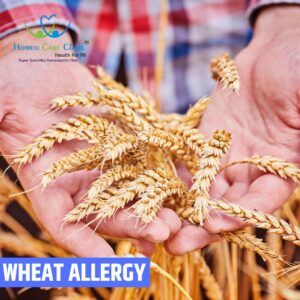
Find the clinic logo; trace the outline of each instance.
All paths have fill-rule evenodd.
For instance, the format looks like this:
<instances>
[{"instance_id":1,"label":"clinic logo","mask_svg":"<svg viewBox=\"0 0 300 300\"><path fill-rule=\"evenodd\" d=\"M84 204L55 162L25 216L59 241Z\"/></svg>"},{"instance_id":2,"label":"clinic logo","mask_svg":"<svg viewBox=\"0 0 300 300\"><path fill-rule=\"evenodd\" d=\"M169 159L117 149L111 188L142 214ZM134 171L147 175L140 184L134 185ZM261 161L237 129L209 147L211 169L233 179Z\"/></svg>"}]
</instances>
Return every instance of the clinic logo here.
<instances>
[{"instance_id":1,"label":"clinic logo","mask_svg":"<svg viewBox=\"0 0 300 300\"><path fill-rule=\"evenodd\" d=\"M51 20L51 19L56 17L56 14L53 14L49 16L43 15L40 18L40 24L41 30L40 28L37 32L33 32L31 28L27 27L26 23L25 25L26 29L29 33L29 34L38 39L41 39L46 37L47 36L54 39L57 38L61 37L62 35L66 33L70 26L71 24L71 20L62 32L59 32L56 28L55 30L56 24L56 23L53 24L51 28L47 30L44 24L46 24L44 23Z\"/></svg>"}]
</instances>

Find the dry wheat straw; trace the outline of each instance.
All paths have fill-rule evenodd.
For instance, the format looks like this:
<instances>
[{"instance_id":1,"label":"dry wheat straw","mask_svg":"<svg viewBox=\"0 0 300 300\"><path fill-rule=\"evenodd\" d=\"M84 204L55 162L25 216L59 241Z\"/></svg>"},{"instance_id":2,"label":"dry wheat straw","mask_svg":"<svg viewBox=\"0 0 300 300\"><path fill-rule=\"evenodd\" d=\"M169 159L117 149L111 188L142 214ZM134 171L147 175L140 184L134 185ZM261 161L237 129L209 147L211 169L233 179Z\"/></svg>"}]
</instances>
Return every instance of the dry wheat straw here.
<instances>
[{"instance_id":1,"label":"dry wheat straw","mask_svg":"<svg viewBox=\"0 0 300 300\"><path fill-rule=\"evenodd\" d=\"M255 165L262 171L264 172L268 172L279 176L285 179L290 178L295 181L295 182L300 183L300 168L298 168L295 164L287 162L288 161L284 160L271 156L263 156L255 155L255 156L248 158L246 158L232 162L222 168L224 169L237 164L242 164L247 163Z\"/></svg>"},{"instance_id":2,"label":"dry wheat straw","mask_svg":"<svg viewBox=\"0 0 300 300\"><path fill-rule=\"evenodd\" d=\"M175 287L179 289L179 291L183 294L186 299L191 300L193 299L190 296L175 279L167 272L163 269L156 263L152 261L150 261L150 268L151 270L160 274L164 277L171 281L171 282ZM145 256L139 253L135 254L129 254L122 256L125 257L145 257Z\"/></svg>"},{"instance_id":3,"label":"dry wheat straw","mask_svg":"<svg viewBox=\"0 0 300 300\"><path fill-rule=\"evenodd\" d=\"M230 143L231 138L231 134L223 130L223 131L218 130L214 132L214 133L212 138L205 143L202 147L198 169L194 176L193 180L194 182L191 188L190 192L195 194L196 198L194 206L197 210L199 217L199 223L201 227L208 213L208 206L207 202L209 198L209 190L211 183L218 171L219 167L219 161L222 156L227 153Z\"/></svg>"},{"instance_id":4,"label":"dry wheat straw","mask_svg":"<svg viewBox=\"0 0 300 300\"><path fill-rule=\"evenodd\" d=\"M240 87L239 77L238 72L236 66L234 62L230 57L228 53L224 53L211 60L211 71L215 80L221 80L221 82L226 86L224 87L228 87L234 91L239 91Z\"/></svg>"},{"instance_id":5,"label":"dry wheat straw","mask_svg":"<svg viewBox=\"0 0 300 300\"><path fill-rule=\"evenodd\" d=\"M14 253L19 256L23 256L42 257L47 257L47 256L44 252L39 249L36 249L35 244L34 244L22 239L16 235L12 233L5 232L1 230L0 233L0 249L1 249Z\"/></svg>"}]
</instances>

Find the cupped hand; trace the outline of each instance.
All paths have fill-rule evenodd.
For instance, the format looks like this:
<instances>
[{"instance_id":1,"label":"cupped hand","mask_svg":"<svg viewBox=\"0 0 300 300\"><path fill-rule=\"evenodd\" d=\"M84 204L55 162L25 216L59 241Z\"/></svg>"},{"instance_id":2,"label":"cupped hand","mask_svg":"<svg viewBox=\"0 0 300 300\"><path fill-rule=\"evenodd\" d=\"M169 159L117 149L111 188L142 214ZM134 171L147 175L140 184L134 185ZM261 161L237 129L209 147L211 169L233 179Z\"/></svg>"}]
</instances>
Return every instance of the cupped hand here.
<instances>
[{"instance_id":1,"label":"cupped hand","mask_svg":"<svg viewBox=\"0 0 300 300\"><path fill-rule=\"evenodd\" d=\"M0 88L1 92L0 99L0 148L2 155L7 156L10 164L13 155L52 124L63 121L76 114L87 114L86 110L79 108L71 109L61 112L44 113L49 109L50 100L55 97L91 89L92 76L88 69L79 63L75 62L62 63L22 62L18 61L19 58L53 58L53 54L31 52L11 52L0 58ZM63 217L79 203L98 174L94 171L82 171L64 175L43 190L40 185L42 174L53 163L64 156L83 146L81 142L73 141L56 145L50 150L31 163L20 167L14 166L18 176L32 203L34 209L39 219L57 243L77 256L90 257L113 255L113 250L107 242L98 235L94 233L94 229L82 223L63 224ZM118 212L114 218L103 222L97 227L99 233L114 237L137 239L143 253L150 254L154 249L154 242L163 242L181 227L179 219L174 212L164 208L153 222L147 226L143 226L137 222L135 218L129 218L127 213L123 210ZM38 43L37 40L28 41L28 35L22 35L22 32L6 38L5 47L10 47L12 42ZM66 42L71 42L68 37Z\"/></svg>"},{"instance_id":2,"label":"cupped hand","mask_svg":"<svg viewBox=\"0 0 300 300\"><path fill-rule=\"evenodd\" d=\"M300 47L299 43L300 33L300 7L284 7L267 9L261 13L255 27L254 37L249 46L239 53L235 60L239 72L241 87L239 95L223 88L220 83L212 96L213 102L205 113L201 123L200 130L209 137L217 129L225 129L232 133L232 140L229 153L222 160L221 165L240 159L256 155L272 155L296 163L300 163ZM282 205L294 188L294 183L290 180L284 180L274 175L261 172L254 166L243 164L230 167L219 173L210 191L212 199L224 199L250 209L255 209L265 212L273 212ZM236 230L243 226L243 222L211 210L203 228L185 224L177 234L167 241L166 246L169 251L174 254L180 254L203 247L209 243L219 239L218 232ZM293 26L287 23L297 16L297 21Z\"/></svg>"}]
</instances>

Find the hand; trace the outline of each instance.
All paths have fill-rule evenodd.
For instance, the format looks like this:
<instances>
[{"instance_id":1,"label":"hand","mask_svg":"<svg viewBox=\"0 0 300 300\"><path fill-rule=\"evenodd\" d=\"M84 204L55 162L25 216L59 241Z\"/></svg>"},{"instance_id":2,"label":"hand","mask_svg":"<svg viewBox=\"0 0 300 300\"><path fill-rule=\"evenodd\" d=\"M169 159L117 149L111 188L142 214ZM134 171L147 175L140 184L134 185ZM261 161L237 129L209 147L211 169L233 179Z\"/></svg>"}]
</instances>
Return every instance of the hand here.
<instances>
[{"instance_id":1,"label":"hand","mask_svg":"<svg viewBox=\"0 0 300 300\"><path fill-rule=\"evenodd\" d=\"M241 86L240 96L226 89L220 83L212 97L213 102L204 115L199 129L210 137L215 129L225 129L232 133L232 141L229 153L222 161L222 165L236 160L254 155L272 155L296 163L300 163L300 55L300 46L299 42L300 34L300 6L293 7L277 7L266 9L260 14L255 26L254 37L249 46L242 51L236 58L236 64L239 70ZM216 177L216 182L212 187L210 192L213 199L224 199L250 209L255 209L265 212L273 212L282 205L291 192L294 186L291 180L284 180L270 174L260 172L256 167L245 165L236 165L225 170ZM202 247L220 238L216 233L223 231L231 231L239 229L244 224L235 218L211 211L209 218L205 222L203 229L192 225L186 225L166 243L167 249L174 254L181 254Z\"/></svg>"},{"instance_id":2,"label":"hand","mask_svg":"<svg viewBox=\"0 0 300 300\"><path fill-rule=\"evenodd\" d=\"M48 63L36 62L29 63L19 62L18 58L41 58L53 57L53 53L45 52L24 51L24 52L11 52L0 59L0 69L6 72L1 72L0 81L1 94L0 99L0 148L2 154L7 155L15 154L25 145L29 143L45 129L54 123L60 122L76 114L87 114L87 110L78 108L56 113L44 114L49 108L49 101L55 97L91 89L92 76L88 69L79 63ZM38 217L57 243L78 256L91 257L113 255L113 249L89 227L84 227L84 223L68 224L62 225L62 219L81 199L98 173L94 171L82 171L64 175L44 190L40 187L28 192L34 209ZM179 220L175 213L167 209L163 209L153 223L141 229L141 224L136 224L136 218L129 218L125 211L118 212L113 220L108 220L99 226L99 233L111 236L144 240L139 242L142 251L149 254L154 248L153 241L161 242L167 239L170 234L178 230L181 225ZM39 185L41 181L41 175L52 163L82 146L81 142L73 141L57 145L32 163L15 169L25 190L29 190ZM1 48L11 49L12 43L36 44L41 42L35 39L29 40L28 34L21 32L4 39L5 45L0 45ZM70 38L66 35L59 39L59 43L71 42ZM46 41L51 43L50 38Z\"/></svg>"}]
</instances>

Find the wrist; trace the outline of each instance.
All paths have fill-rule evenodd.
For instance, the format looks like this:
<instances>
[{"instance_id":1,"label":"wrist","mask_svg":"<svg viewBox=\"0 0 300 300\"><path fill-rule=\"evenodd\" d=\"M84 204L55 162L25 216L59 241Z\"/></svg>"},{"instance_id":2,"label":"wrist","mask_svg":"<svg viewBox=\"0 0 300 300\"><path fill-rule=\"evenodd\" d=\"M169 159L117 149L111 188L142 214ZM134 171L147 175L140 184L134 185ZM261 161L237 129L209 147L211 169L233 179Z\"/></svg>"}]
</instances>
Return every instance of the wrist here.
<instances>
[{"instance_id":1,"label":"wrist","mask_svg":"<svg viewBox=\"0 0 300 300\"><path fill-rule=\"evenodd\" d=\"M254 38L259 38L262 40L269 41L277 36L282 34L286 34L290 32L295 33L300 35L300 5L295 5L283 4L281 5L271 5L266 7L262 9L257 18L255 23L254 30Z\"/></svg>"}]
</instances>

